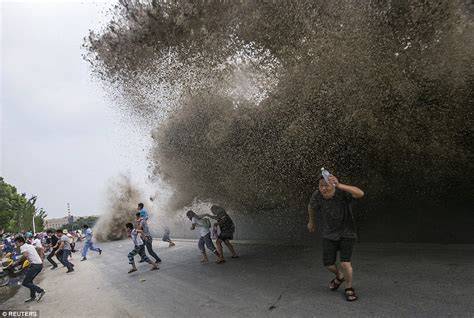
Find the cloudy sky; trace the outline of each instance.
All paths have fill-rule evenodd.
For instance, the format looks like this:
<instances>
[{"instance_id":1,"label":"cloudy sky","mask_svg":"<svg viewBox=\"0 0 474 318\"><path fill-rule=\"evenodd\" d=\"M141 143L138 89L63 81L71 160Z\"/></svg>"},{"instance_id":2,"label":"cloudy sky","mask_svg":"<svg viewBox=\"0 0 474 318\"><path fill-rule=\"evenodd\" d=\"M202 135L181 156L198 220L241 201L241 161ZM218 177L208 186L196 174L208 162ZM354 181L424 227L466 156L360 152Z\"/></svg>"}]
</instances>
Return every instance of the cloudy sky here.
<instances>
[{"instance_id":1,"label":"cloudy sky","mask_svg":"<svg viewBox=\"0 0 474 318\"><path fill-rule=\"evenodd\" d=\"M49 217L61 217L66 215L66 206L69 201L73 215L84 215L101 214L105 205L104 194L108 185L113 178L122 173L129 174L136 182L143 182L146 176L146 160L148 139L145 127L142 131L130 126L123 115L118 112L97 81L92 78L88 66L81 58L83 37L87 35L89 29L97 29L105 17L104 13L111 3L103 1L31 1L2 1L0 5L1 23L1 111L0 115L1 141L0 175L9 183L15 185L20 192L38 196L38 205L47 210Z\"/></svg>"}]
</instances>

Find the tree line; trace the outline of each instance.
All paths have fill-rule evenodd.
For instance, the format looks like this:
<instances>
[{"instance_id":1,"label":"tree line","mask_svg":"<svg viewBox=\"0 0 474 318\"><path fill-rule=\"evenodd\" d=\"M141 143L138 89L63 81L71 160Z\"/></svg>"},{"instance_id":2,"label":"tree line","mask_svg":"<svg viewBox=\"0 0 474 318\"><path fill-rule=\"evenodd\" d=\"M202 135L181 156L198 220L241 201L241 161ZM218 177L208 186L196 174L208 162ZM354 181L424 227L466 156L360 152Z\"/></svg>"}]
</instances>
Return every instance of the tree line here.
<instances>
[{"instance_id":1,"label":"tree line","mask_svg":"<svg viewBox=\"0 0 474 318\"><path fill-rule=\"evenodd\" d=\"M47 216L47 214L45 210L36 206L37 196L32 196L28 197L26 193L18 193L16 187L5 182L3 177L0 177L0 231L5 232L10 232L33 231L33 217L36 232L42 231L44 228L44 221Z\"/></svg>"}]
</instances>

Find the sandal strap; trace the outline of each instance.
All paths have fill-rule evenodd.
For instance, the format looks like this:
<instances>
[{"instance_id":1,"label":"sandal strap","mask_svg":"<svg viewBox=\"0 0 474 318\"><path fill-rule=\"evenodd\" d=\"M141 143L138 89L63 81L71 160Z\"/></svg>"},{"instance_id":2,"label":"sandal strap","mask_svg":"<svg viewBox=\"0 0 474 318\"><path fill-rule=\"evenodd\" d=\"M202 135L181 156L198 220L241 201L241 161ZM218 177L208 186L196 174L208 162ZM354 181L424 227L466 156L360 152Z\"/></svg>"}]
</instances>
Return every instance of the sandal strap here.
<instances>
[{"instance_id":1,"label":"sandal strap","mask_svg":"<svg viewBox=\"0 0 474 318\"><path fill-rule=\"evenodd\" d=\"M358 299L358 297L355 293L354 289L352 288L346 288L345 291L345 296L347 301L354 301ZM350 292L352 293L347 293Z\"/></svg>"},{"instance_id":2,"label":"sandal strap","mask_svg":"<svg viewBox=\"0 0 474 318\"><path fill-rule=\"evenodd\" d=\"M335 277L332 282L339 285L343 283L345 281L344 278L344 277L341 279L340 279L336 277ZM341 283L336 283L336 280L340 282Z\"/></svg>"}]
</instances>

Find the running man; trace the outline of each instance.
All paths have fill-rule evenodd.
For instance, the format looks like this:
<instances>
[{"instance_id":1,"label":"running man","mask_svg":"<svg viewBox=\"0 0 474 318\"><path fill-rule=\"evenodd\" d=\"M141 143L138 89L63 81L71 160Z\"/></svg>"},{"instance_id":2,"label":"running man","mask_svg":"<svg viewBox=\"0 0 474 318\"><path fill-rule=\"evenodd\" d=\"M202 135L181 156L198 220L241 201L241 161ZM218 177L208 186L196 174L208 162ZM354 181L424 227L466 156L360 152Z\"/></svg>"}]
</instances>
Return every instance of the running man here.
<instances>
[{"instance_id":1,"label":"running man","mask_svg":"<svg viewBox=\"0 0 474 318\"><path fill-rule=\"evenodd\" d=\"M330 282L329 287L332 291L337 290L344 281L345 283L345 296L347 301L354 301L358 299L352 286L353 276L353 272L351 262L353 247L356 237L355 223L351 207L351 203L354 198L360 198L364 196L364 192L357 187L340 183L336 177L332 175L328 177L328 184L322 176L319 180L319 189L314 192L310 200L308 208L309 217L308 228L309 232L315 232L316 228L316 218L322 231L323 241L323 263L329 271L336 275L334 279ZM340 251L340 264L342 271L336 266L337 252Z\"/></svg>"},{"instance_id":2,"label":"running man","mask_svg":"<svg viewBox=\"0 0 474 318\"><path fill-rule=\"evenodd\" d=\"M159 257L154 251L152 245L153 239L149 230L148 224L147 224L146 220L141 217L141 213L137 211L136 215L137 229L141 231L142 236L144 244L147 250L149 255L150 255L154 258L156 263L161 263L161 259ZM142 262L147 261L143 258L141 258L140 262Z\"/></svg>"},{"instance_id":3,"label":"running man","mask_svg":"<svg viewBox=\"0 0 474 318\"><path fill-rule=\"evenodd\" d=\"M189 219L192 223L191 230L193 230L198 226L200 234L200 239L198 243L198 247L201 252L203 256L201 263L208 263L208 258L205 250L205 246L214 254L218 257L216 263L220 264L226 261L220 257L221 256L215 247L210 236L210 230L209 232L210 223L208 219L203 219L202 216L198 216L193 210L189 210L186 214Z\"/></svg>"},{"instance_id":4,"label":"running man","mask_svg":"<svg viewBox=\"0 0 474 318\"><path fill-rule=\"evenodd\" d=\"M127 223L125 226L129 232L131 236L133 244L134 244L134 248L128 255L129 264L133 266L128 272L129 274L137 271L135 264L134 258L137 254L143 259L147 262L152 265L151 270L155 270L159 269L156 263L152 261L146 256L144 243L140 236L144 232L138 229L134 229L133 223Z\"/></svg>"},{"instance_id":5,"label":"running man","mask_svg":"<svg viewBox=\"0 0 474 318\"><path fill-rule=\"evenodd\" d=\"M84 245L82 249L82 257L81 261L83 261L87 260L86 256L89 249L98 252L100 256L102 253L102 249L93 246L92 238L93 232L92 234L92 229L86 224L83 225L85 236L85 240Z\"/></svg>"},{"instance_id":6,"label":"running man","mask_svg":"<svg viewBox=\"0 0 474 318\"><path fill-rule=\"evenodd\" d=\"M66 274L74 271L73 267L75 266L71 263L70 263L68 259L71 254L71 249L70 240L66 233L65 235L62 230L58 229L56 232L56 234L59 239L58 243L59 245L56 254L61 253L62 255L61 259L64 266L68 268Z\"/></svg>"},{"instance_id":7,"label":"running man","mask_svg":"<svg viewBox=\"0 0 474 318\"><path fill-rule=\"evenodd\" d=\"M47 237L46 241L50 246L50 252L47 257L47 259L52 265L51 270L53 270L57 268L58 267L57 263L53 260L53 256L54 256L58 248L58 239L57 237L53 232L51 229L47 230ZM62 258L61 261L62 263Z\"/></svg>"},{"instance_id":8,"label":"running man","mask_svg":"<svg viewBox=\"0 0 474 318\"><path fill-rule=\"evenodd\" d=\"M30 263L30 265L26 272L25 276L22 283L23 286L30 289L30 298L24 301L27 303L35 301L39 302L46 292L41 288L33 283L34 278L40 273L43 267L43 262L38 253L33 245L27 244L25 243L25 239L21 236L19 236L14 239L14 241L18 249L19 248L22 255L18 261L14 262L11 266L15 267L23 263L27 258Z\"/></svg>"}]
</instances>

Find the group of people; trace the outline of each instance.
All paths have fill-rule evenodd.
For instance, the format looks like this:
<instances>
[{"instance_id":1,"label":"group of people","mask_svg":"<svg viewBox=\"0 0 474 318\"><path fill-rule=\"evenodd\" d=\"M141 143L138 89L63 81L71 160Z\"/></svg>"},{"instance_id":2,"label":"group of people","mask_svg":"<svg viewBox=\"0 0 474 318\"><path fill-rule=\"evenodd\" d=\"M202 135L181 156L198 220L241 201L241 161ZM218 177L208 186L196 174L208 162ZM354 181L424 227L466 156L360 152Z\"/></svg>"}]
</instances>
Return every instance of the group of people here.
<instances>
[{"instance_id":1,"label":"group of people","mask_svg":"<svg viewBox=\"0 0 474 318\"><path fill-rule=\"evenodd\" d=\"M191 210L187 211L186 215L192 223L191 230L195 230L197 228L199 230L200 238L198 243L198 247L203 257L201 261L203 263L207 263L208 259L205 247L207 247L217 258L216 263L221 264L225 262L222 243L225 244L231 253L231 258L237 258L239 257L230 241L232 240L235 232L235 224L224 208L214 205L210 209L213 214L205 214L199 215ZM213 236L216 240L217 250L211 239L211 228ZM208 217L217 221L212 227Z\"/></svg>"},{"instance_id":2,"label":"group of people","mask_svg":"<svg viewBox=\"0 0 474 318\"><path fill-rule=\"evenodd\" d=\"M152 265L151 271L159 269L158 264L162 262L160 258L153 249L153 239L149 229L148 222L149 215L143 203L138 203L138 212L135 213L135 225L130 222L124 225L131 237L134 246L133 250L128 253L128 261L132 268L127 272L130 273L137 271L134 259L136 255L140 255L140 262L146 262ZM175 243L169 238L169 229L165 228L165 233L163 237L163 241L168 242L170 247L175 246ZM149 255L154 259L152 259L146 255L145 247Z\"/></svg>"},{"instance_id":3,"label":"group of people","mask_svg":"<svg viewBox=\"0 0 474 318\"><path fill-rule=\"evenodd\" d=\"M201 263L208 263L208 259L205 246L217 257L216 263L221 264L225 262L222 242L227 246L231 253L231 258L237 258L239 257L230 241L232 240L235 230L235 226L233 221L224 208L214 205L210 208L211 214L205 214L199 215L190 209L186 214L192 223L191 230L198 229L200 236L198 247L203 257ZM156 270L161 260L154 250L152 245L153 239L149 230L148 221L148 213L143 203L138 203L138 211L135 216L135 224L128 222L125 226L132 240L134 246L133 250L129 252L128 257L131 268L127 273L132 273L136 271L135 258L136 254L140 256L140 262L147 262L152 266L150 270ZM163 241L168 242L170 247L175 245L169 237L169 229L166 229ZM211 239L211 232L216 240L217 249ZM209 218L216 220L212 227ZM145 248L148 253L151 257L146 256Z\"/></svg>"},{"instance_id":4,"label":"group of people","mask_svg":"<svg viewBox=\"0 0 474 318\"><path fill-rule=\"evenodd\" d=\"M321 230L323 238L323 265L336 276L329 282L329 289L335 291L345 282L345 296L347 301L354 301L358 299L352 284L353 280L352 257L353 246L357 237L354 217L351 208L352 199L364 197L364 193L360 188L340 183L336 176L331 175L326 178L320 177L318 187L311 197L308 207L309 220L307 227L310 232L315 232L317 223ZM72 248L70 238L59 229L54 234L50 229L45 240L46 249L40 245L39 237L29 242L22 236L15 236L14 241L22 256L12 266L18 265L27 258L31 264L26 273L22 285L30 289L30 298L25 302L38 301L44 296L45 291L33 283L34 279L43 268L43 259L47 253L47 259L52 265L52 269L59 267L53 259L54 255L62 265L67 268L67 273L74 272L74 265L69 260ZM216 263L221 264L225 262L223 247L224 242L231 254L231 258L239 258L231 242L235 232L235 224L224 208L214 205L210 208L211 214L198 215L192 210L186 211L186 216L192 223L191 230L198 229L200 237L198 247L202 255L202 263L208 263L206 247L217 257ZM148 214L143 203L139 203L134 223L126 223L125 227L130 235L134 248L128 254L128 260L131 267L128 273L136 272L135 256L140 255L140 262L148 262L151 266L151 270L157 270L161 259L153 249L153 241L148 224ZM82 261L87 260L87 250L97 251L101 256L102 250L93 246L92 239L92 231L88 226L84 225L85 242L82 251ZM169 228L163 237L163 241L168 242L170 247L176 244L169 238ZM336 264L338 252L340 260L340 268ZM217 249L211 238L216 238ZM217 220L213 226L209 219Z\"/></svg>"},{"instance_id":5,"label":"group of people","mask_svg":"<svg viewBox=\"0 0 474 318\"><path fill-rule=\"evenodd\" d=\"M25 260L28 260L30 264L26 270L22 285L30 290L30 298L24 301L27 303L41 300L45 293L44 289L34 284L33 279L42 271L45 257L51 264L51 270L57 269L58 265L53 258L55 255L57 260L67 269L66 273L74 272L74 264L68 259L72 258L72 252L76 252L74 248L75 244L69 233L59 229L54 232L48 229L45 236L39 235L35 235L33 239L20 235L14 236L13 241L16 246L16 249L20 251L21 256L9 266L15 267L24 263ZM102 249L94 247L92 241L92 231L87 224L83 224L85 242L81 252L82 256L81 261L87 260L87 253L89 249L97 252L101 255ZM15 253L15 249L11 249L11 253ZM7 249L12 248L9 245Z\"/></svg>"},{"instance_id":6,"label":"group of people","mask_svg":"<svg viewBox=\"0 0 474 318\"><path fill-rule=\"evenodd\" d=\"M353 248L357 235L355 220L352 211L352 200L364 197L364 192L358 187L340 183L337 177L331 174L319 177L318 188L311 197L308 207L309 221L307 225L309 232L315 232L317 222L322 232L322 239L323 265L336 276L329 283L330 290L335 291L345 282L345 297L347 301L354 301L358 298L352 285L353 279L352 256ZM221 264L225 262L222 242L226 245L231 254L231 258L239 258L231 242L235 232L235 224L224 208L214 205L210 209L212 214L197 215L193 210L186 211L186 216L192 222L191 230L198 229L200 237L198 247L202 255L201 262L206 264L209 260L206 252L206 248L217 257L216 263ZM148 228L146 221L148 217L146 213L137 213L137 226L136 230L130 222L126 225L131 234L135 249L129 253L129 258L132 268L129 273L137 271L132 257L138 254L152 265L152 270L156 269L157 265L161 260L155 256L156 263L145 257L144 246L146 246L150 255L154 255L151 246L151 242L147 244L146 240L140 240L140 236L147 238ZM340 268L335 264L339 252ZM217 221L212 227L209 218ZM217 249L212 240L213 236L216 240ZM143 209L143 203L139 208Z\"/></svg>"}]
</instances>

